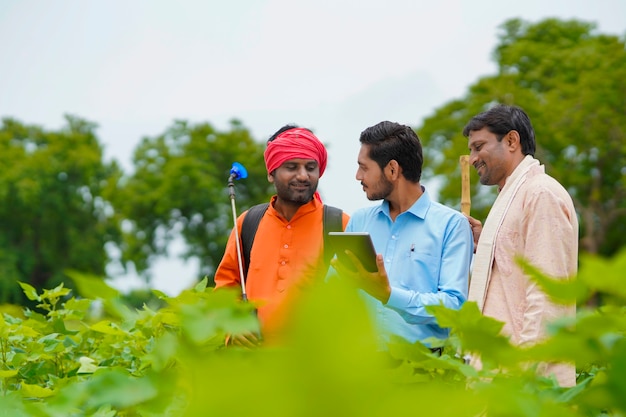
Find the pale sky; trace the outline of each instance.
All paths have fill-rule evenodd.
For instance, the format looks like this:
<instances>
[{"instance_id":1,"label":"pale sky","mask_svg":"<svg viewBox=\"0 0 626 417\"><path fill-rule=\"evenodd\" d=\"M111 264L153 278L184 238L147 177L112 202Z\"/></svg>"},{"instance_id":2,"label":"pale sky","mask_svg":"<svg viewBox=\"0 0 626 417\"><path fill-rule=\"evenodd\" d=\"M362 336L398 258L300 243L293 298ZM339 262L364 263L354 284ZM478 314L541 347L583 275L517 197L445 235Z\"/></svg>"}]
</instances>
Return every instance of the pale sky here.
<instances>
[{"instance_id":1,"label":"pale sky","mask_svg":"<svg viewBox=\"0 0 626 417\"><path fill-rule=\"evenodd\" d=\"M361 130L385 119L418 127L423 118L450 100L464 97L469 85L497 70L490 57L497 42L498 27L509 18L520 18L534 23L545 18L575 19L596 23L600 32L624 37L626 33L626 0L530 0L522 1L454 0L423 1L413 0L304 0L203 0L115 0L99 1L73 0L0 0L0 117L14 117L22 122L57 129L63 125L63 114L70 113L97 123L107 159L116 158L129 173L132 153L142 137L160 135L176 119L206 122L226 130L228 119L237 118L261 141L287 122L311 128L329 147L329 166L318 187L325 202L350 212L369 203L354 177ZM170 257L154 264L152 286L173 295L191 284L198 263L177 261L175 246ZM138 284L137 278L122 275L115 284L123 290Z\"/></svg>"}]
</instances>

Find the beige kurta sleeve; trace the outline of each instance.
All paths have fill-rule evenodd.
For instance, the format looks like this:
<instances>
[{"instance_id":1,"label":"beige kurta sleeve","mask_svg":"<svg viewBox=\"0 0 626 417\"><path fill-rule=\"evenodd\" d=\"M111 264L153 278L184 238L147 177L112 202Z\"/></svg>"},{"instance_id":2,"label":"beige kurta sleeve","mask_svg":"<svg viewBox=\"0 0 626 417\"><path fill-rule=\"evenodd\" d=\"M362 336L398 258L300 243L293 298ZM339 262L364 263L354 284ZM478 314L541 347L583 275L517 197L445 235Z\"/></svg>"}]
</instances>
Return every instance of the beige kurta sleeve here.
<instances>
[{"instance_id":1,"label":"beige kurta sleeve","mask_svg":"<svg viewBox=\"0 0 626 417\"><path fill-rule=\"evenodd\" d=\"M566 279L576 273L578 246L578 229L576 217L569 196L562 196L549 187L539 186L532 188L524 208L523 227L525 246L523 253L525 259L544 273L554 278ZM526 307L524 311L523 324L519 342L522 344L528 342L535 342L544 336L547 323L559 317L575 314L575 305L562 306L552 303L535 282L529 280L526 290Z\"/></svg>"}]
</instances>

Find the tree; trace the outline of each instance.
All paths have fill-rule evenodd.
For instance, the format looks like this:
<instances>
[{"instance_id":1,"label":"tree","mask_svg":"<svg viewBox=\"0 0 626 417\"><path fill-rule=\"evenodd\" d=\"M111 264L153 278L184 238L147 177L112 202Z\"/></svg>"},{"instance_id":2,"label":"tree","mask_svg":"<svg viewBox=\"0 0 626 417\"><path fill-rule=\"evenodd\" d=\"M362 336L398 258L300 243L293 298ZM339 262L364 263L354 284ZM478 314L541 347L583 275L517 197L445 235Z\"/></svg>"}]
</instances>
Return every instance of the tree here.
<instances>
[{"instance_id":1,"label":"tree","mask_svg":"<svg viewBox=\"0 0 626 417\"><path fill-rule=\"evenodd\" d=\"M546 170L561 182L571 194L581 221L581 251L611 255L626 244L626 179L626 47L625 40L597 33L593 24L576 21L549 19L533 24L517 19L504 22L494 56L499 68L497 75L482 78L472 85L466 97L443 105L417 129L424 143L426 157L425 175L438 178L441 182L440 202L458 207L460 199L460 172L458 168L459 155L467 153L467 139L462 136L462 129L471 117L497 102L521 106L529 114L535 129L538 147L536 156L546 165ZM483 220L495 198L495 187L479 187L476 174L472 169L472 215Z\"/></svg>"},{"instance_id":2,"label":"tree","mask_svg":"<svg viewBox=\"0 0 626 417\"><path fill-rule=\"evenodd\" d=\"M116 163L104 164L102 160L102 148L95 133L96 125L76 117L65 116L66 126L58 131L47 131L37 126L25 125L11 118L3 119L0 128L0 199L0 302L24 303L25 299L17 281L23 281L39 289L52 288L63 282L72 287L71 283L65 280L63 272L67 267L103 276L109 259L105 246L107 242L117 242L121 236L111 217L112 207L102 196L106 187L114 187L121 173Z\"/></svg>"},{"instance_id":3,"label":"tree","mask_svg":"<svg viewBox=\"0 0 626 417\"><path fill-rule=\"evenodd\" d=\"M187 245L183 258L197 257L201 262L200 278L204 275L212 275L222 257L229 233L233 226L233 215L227 182L233 162L239 162L248 170L248 178L235 181L236 210L238 214L252 205L267 200L271 193L263 158L264 144L255 141L238 120L232 120L229 131L219 131L208 123L192 125L185 121L179 120L156 138L144 137L134 154L135 173L125 179L118 194L110 197L114 200L119 219L125 222L125 240L121 248L123 263L133 262L137 271L149 279L147 271L151 261L157 256L166 255L169 242L181 235Z\"/></svg>"}]
</instances>

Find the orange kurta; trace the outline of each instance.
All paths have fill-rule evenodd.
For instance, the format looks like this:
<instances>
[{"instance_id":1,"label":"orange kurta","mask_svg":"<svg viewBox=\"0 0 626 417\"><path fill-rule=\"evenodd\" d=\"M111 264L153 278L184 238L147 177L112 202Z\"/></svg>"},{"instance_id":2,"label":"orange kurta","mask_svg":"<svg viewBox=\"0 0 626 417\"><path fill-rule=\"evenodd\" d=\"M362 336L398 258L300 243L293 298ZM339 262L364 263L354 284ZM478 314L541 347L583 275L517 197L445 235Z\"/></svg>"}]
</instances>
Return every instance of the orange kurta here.
<instances>
[{"instance_id":1,"label":"orange kurta","mask_svg":"<svg viewBox=\"0 0 626 417\"><path fill-rule=\"evenodd\" d=\"M258 314L264 339L267 343L275 340L283 328L289 315L289 306L297 300L298 293L315 279L323 279L325 270L323 263L323 204L315 199L299 208L291 220L287 221L273 207L276 197L275 195L259 224L251 251L249 270L246 280L246 290L249 301L259 302ZM234 232L229 237L224 256L215 274L216 288L225 287L240 287L240 281ZM241 232L242 223L246 213L242 213L237 220L237 227ZM347 224L349 217L343 213L343 228Z\"/></svg>"}]
</instances>

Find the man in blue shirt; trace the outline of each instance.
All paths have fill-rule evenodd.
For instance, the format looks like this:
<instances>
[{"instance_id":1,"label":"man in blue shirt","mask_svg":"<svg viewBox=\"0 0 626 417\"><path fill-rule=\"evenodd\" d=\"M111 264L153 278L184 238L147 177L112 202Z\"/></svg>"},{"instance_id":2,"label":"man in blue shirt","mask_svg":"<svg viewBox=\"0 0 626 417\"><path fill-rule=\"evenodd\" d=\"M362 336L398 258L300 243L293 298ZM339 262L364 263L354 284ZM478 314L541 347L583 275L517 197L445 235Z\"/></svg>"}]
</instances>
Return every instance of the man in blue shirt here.
<instances>
[{"instance_id":1,"label":"man in blue shirt","mask_svg":"<svg viewBox=\"0 0 626 417\"><path fill-rule=\"evenodd\" d=\"M467 298L470 264L473 253L473 237L466 218L459 212L432 200L420 182L423 160L421 143L417 135L410 127L386 120L363 131L360 137L361 145L356 176L369 200L383 200L380 205L357 210L350 219L346 231L370 233L377 255L378 272L369 273L360 264L356 273L334 258L332 264L339 274L352 280L365 291L368 302L372 306L382 344L388 342L390 334L399 336L412 343L433 337L443 339L448 336L448 330L438 326L434 317L426 311L425 306L441 304L458 310ZM358 262L357 257L351 256L354 263Z\"/></svg>"}]
</instances>

